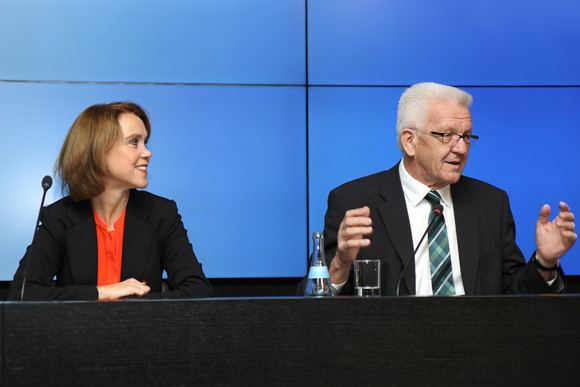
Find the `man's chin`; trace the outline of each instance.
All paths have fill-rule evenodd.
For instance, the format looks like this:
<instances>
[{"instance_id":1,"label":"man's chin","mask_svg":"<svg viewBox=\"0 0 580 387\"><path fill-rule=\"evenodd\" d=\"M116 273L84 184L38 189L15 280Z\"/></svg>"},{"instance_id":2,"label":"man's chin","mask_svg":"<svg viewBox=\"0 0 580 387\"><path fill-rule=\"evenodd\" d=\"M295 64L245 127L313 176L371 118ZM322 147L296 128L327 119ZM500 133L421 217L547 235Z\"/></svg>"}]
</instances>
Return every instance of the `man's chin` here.
<instances>
[{"instance_id":1,"label":"man's chin","mask_svg":"<svg viewBox=\"0 0 580 387\"><path fill-rule=\"evenodd\" d=\"M460 179L461 177L461 173L451 173L447 175L447 177L446 181L448 185L457 183Z\"/></svg>"}]
</instances>

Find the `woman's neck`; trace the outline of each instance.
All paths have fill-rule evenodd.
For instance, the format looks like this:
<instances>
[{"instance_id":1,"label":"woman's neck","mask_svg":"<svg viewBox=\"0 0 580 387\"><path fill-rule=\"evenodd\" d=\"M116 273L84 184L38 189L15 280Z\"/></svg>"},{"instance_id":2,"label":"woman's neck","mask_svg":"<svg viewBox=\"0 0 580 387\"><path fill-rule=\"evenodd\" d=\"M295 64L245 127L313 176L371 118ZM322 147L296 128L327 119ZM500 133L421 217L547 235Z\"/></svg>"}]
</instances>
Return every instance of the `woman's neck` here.
<instances>
[{"instance_id":1,"label":"woman's neck","mask_svg":"<svg viewBox=\"0 0 580 387\"><path fill-rule=\"evenodd\" d=\"M121 216L125 210L129 199L130 191L128 190L120 192L114 192L106 190L103 193L91 199L91 203L92 207L99 217L107 226L109 231L115 230L114 224Z\"/></svg>"}]
</instances>

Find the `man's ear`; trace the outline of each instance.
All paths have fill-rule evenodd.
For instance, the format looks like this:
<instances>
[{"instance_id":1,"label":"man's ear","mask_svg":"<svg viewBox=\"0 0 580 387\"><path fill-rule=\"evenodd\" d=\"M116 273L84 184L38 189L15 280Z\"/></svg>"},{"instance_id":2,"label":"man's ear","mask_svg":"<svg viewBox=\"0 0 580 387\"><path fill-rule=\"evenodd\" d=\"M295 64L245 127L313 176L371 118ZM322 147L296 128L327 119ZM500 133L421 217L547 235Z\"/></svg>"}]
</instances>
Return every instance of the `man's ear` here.
<instances>
[{"instance_id":1,"label":"man's ear","mask_svg":"<svg viewBox=\"0 0 580 387\"><path fill-rule=\"evenodd\" d=\"M403 147L405 154L409 156L415 156L416 142L417 136L418 136L416 131L408 128L404 128L401 133L401 143Z\"/></svg>"}]
</instances>

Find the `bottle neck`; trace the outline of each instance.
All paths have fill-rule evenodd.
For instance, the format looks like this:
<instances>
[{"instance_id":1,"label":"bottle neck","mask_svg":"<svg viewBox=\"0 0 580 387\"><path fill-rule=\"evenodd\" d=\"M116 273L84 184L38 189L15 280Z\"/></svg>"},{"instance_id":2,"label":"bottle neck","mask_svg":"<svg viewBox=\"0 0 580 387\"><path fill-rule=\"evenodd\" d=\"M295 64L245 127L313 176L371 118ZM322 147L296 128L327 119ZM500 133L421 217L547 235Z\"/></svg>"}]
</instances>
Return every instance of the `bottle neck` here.
<instances>
[{"instance_id":1,"label":"bottle neck","mask_svg":"<svg viewBox=\"0 0 580 387\"><path fill-rule=\"evenodd\" d=\"M324 253L324 249L323 238L317 235L316 234L313 238L313 252L311 266L326 266L326 263Z\"/></svg>"}]
</instances>

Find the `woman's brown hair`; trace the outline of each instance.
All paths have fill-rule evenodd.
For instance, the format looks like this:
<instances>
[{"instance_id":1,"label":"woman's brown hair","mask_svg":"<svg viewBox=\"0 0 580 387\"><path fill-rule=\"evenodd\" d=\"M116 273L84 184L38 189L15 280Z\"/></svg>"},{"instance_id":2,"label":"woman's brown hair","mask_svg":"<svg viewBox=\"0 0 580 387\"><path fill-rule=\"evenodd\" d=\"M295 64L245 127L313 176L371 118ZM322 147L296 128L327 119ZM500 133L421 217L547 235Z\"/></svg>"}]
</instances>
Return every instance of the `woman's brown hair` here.
<instances>
[{"instance_id":1,"label":"woman's brown hair","mask_svg":"<svg viewBox=\"0 0 580 387\"><path fill-rule=\"evenodd\" d=\"M147 131L147 140L151 135L151 127L147 114L139 105L129 102L115 102L108 104L98 104L90 106L79 115L72 125L65 139L55 166L55 172L61 180L63 194L68 192L75 201L88 199L96 196L104 191L105 183L108 173L105 162L105 156L120 138L122 132L119 122L119 117L125 113L134 114L142 120Z\"/></svg>"}]
</instances>

